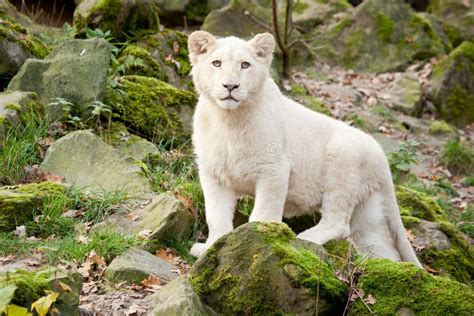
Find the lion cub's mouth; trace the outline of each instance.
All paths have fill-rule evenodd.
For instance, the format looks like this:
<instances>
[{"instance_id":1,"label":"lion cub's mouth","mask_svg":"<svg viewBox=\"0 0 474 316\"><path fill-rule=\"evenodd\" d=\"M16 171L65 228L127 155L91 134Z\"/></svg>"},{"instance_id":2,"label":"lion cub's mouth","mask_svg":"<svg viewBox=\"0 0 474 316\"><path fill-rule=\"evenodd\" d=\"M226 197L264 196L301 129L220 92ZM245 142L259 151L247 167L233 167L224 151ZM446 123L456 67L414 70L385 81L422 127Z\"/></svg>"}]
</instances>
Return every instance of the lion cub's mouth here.
<instances>
[{"instance_id":1,"label":"lion cub's mouth","mask_svg":"<svg viewBox=\"0 0 474 316\"><path fill-rule=\"evenodd\" d=\"M238 102L238 100L234 98L230 93L228 96L220 100L232 100L236 102Z\"/></svg>"}]
</instances>

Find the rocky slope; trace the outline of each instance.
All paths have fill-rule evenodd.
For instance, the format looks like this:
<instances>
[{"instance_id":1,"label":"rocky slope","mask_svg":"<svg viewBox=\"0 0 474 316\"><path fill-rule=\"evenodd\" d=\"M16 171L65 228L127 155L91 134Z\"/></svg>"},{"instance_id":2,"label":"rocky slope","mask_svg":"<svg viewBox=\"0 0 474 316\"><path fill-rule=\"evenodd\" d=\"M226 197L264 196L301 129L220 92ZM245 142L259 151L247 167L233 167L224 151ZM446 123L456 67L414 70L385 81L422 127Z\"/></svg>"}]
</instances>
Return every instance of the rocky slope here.
<instances>
[{"instance_id":1,"label":"rocky slope","mask_svg":"<svg viewBox=\"0 0 474 316\"><path fill-rule=\"evenodd\" d=\"M24 315L34 309L37 314L128 315L303 314L468 314L473 311L474 239L474 114L473 1L408 1L342 0L300 1L292 8L291 31L287 36L291 67L287 78L281 77L281 47L277 53L272 74L284 93L313 110L338 118L375 136L389 157L401 215L409 238L426 271L416 269L413 265L361 257L348 241L333 241L322 247L295 240L295 233L318 222L318 215L286 220L287 224L246 223L254 201L245 195L238 202L234 232L223 237L198 261L188 253L193 241L205 239L204 202L190 141L192 113L197 99L189 73L191 68L187 50L187 28L201 27L218 35L251 36L258 32L272 31L270 2L252 0L167 2L159 0L111 1L79 0L72 25L57 30L47 26L38 27L5 0L0 0L0 92L0 128L0 314ZM281 0L277 12L282 30L287 9ZM185 21L184 32L167 27L180 25Z\"/></svg>"}]
</instances>

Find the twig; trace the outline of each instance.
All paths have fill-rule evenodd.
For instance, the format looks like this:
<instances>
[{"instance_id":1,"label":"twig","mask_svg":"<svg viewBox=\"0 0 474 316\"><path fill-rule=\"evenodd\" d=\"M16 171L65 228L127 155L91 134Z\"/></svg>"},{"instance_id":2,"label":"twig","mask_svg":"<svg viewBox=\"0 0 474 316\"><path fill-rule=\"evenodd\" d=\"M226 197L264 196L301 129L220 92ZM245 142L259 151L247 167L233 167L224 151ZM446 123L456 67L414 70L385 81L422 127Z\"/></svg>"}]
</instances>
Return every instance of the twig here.
<instances>
[{"instance_id":1,"label":"twig","mask_svg":"<svg viewBox=\"0 0 474 316\"><path fill-rule=\"evenodd\" d=\"M246 16L250 19L255 23L260 26L266 30L270 32L272 32L272 30L271 26L267 25L249 12L250 11L244 11L244 15Z\"/></svg>"}]
</instances>

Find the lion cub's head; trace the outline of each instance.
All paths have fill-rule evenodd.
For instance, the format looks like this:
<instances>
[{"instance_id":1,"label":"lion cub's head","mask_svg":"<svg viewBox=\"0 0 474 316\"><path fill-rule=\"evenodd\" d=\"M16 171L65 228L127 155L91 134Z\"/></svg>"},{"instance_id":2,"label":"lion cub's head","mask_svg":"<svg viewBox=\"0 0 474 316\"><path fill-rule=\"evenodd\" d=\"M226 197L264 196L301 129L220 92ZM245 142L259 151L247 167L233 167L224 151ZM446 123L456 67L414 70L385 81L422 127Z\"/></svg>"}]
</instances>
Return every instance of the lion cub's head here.
<instances>
[{"instance_id":1,"label":"lion cub's head","mask_svg":"<svg viewBox=\"0 0 474 316\"><path fill-rule=\"evenodd\" d=\"M196 31L189 36L188 43L191 62L193 66L192 75L198 93L206 97L223 109L234 109L251 96L256 94L268 76L275 44L274 37L270 33L259 34L249 41L245 41L238 38L232 37L217 39L209 33L202 31Z\"/></svg>"}]
</instances>

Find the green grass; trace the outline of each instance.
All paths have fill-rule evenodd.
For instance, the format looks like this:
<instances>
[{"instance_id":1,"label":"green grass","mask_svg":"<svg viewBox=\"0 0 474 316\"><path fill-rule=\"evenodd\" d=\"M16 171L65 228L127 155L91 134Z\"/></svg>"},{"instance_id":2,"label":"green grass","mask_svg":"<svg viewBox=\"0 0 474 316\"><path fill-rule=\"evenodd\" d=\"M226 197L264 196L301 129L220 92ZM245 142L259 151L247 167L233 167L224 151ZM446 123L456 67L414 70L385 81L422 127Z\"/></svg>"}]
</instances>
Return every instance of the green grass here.
<instances>
[{"instance_id":1,"label":"green grass","mask_svg":"<svg viewBox=\"0 0 474 316\"><path fill-rule=\"evenodd\" d=\"M0 151L0 184L15 184L23 181L25 177L25 167L40 163L41 162L39 140L44 137L48 136L49 121L37 113L33 112L25 112L22 118L25 123L8 129L4 140L3 147Z\"/></svg>"},{"instance_id":2,"label":"green grass","mask_svg":"<svg viewBox=\"0 0 474 316\"><path fill-rule=\"evenodd\" d=\"M62 238L55 238L44 240L31 240L19 238L9 233L0 233L0 256L14 255L18 257L31 255L34 250L43 252L49 264L53 264L62 260L69 261L83 262L87 255L93 250L107 261L111 260L116 256L120 254L130 247L143 245L143 241L135 236L122 235L116 232L104 230L94 232L88 235L90 241L85 243L80 241L77 236L72 235Z\"/></svg>"},{"instance_id":3,"label":"green grass","mask_svg":"<svg viewBox=\"0 0 474 316\"><path fill-rule=\"evenodd\" d=\"M458 175L465 174L472 174L474 171L474 151L472 147L462 143L457 139L452 139L445 145L441 154L441 161L443 165L447 168L453 173Z\"/></svg>"}]
</instances>

